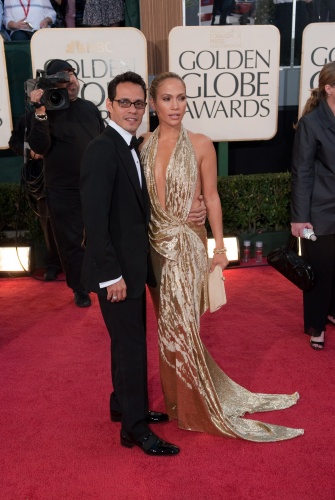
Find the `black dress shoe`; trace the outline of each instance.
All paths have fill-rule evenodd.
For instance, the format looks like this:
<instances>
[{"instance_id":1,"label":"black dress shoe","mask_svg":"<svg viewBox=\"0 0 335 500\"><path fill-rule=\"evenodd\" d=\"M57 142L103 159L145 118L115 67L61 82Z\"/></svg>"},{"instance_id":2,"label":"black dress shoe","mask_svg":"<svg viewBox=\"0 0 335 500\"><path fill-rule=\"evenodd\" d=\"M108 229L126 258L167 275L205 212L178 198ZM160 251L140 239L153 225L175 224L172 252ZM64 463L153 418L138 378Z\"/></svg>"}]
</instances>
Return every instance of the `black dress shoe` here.
<instances>
[{"instance_id":1,"label":"black dress shoe","mask_svg":"<svg viewBox=\"0 0 335 500\"><path fill-rule=\"evenodd\" d=\"M44 276L45 281L54 281L56 280L58 275L59 275L61 271L55 268L48 268L45 273Z\"/></svg>"},{"instance_id":2,"label":"black dress shoe","mask_svg":"<svg viewBox=\"0 0 335 500\"><path fill-rule=\"evenodd\" d=\"M149 411L146 417L146 422L150 424L168 422L170 417L166 414L161 412ZM111 410L110 414L112 422L121 422L122 418L122 413L117 411Z\"/></svg>"},{"instance_id":3,"label":"black dress shoe","mask_svg":"<svg viewBox=\"0 0 335 500\"><path fill-rule=\"evenodd\" d=\"M170 456L178 454L180 450L178 447L161 439L156 435L154 433L150 432L140 440L134 440L129 436L121 429L120 437L120 441L122 446L129 448L136 446L140 447L145 454L156 456Z\"/></svg>"},{"instance_id":4,"label":"black dress shoe","mask_svg":"<svg viewBox=\"0 0 335 500\"><path fill-rule=\"evenodd\" d=\"M75 290L74 293L74 301L77 306L82 308L91 306L91 300L89 294L84 290Z\"/></svg>"}]
</instances>

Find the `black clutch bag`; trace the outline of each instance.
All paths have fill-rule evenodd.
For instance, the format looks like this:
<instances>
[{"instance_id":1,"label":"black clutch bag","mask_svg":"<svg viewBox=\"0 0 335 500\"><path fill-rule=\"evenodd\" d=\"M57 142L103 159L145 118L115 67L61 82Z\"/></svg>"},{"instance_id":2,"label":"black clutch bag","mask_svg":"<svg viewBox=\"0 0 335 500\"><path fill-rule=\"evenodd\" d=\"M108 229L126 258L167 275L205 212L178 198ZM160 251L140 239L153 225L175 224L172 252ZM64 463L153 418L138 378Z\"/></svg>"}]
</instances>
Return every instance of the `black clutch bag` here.
<instances>
[{"instance_id":1,"label":"black clutch bag","mask_svg":"<svg viewBox=\"0 0 335 500\"><path fill-rule=\"evenodd\" d=\"M307 263L303 257L299 256L295 250L297 238L291 236L287 244L279 248L272 250L267 256L267 263L274 268L301 290L306 291L312 289L315 284L315 276L312 267Z\"/></svg>"}]
</instances>

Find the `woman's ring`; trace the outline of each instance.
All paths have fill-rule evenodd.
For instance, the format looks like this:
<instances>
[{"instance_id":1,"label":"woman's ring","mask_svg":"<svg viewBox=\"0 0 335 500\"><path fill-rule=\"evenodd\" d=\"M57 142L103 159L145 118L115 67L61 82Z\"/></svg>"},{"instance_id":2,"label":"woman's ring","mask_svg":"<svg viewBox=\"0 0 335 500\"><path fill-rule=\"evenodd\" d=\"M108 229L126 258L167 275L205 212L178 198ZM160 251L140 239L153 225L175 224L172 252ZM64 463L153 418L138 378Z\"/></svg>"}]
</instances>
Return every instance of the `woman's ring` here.
<instances>
[{"instance_id":1,"label":"woman's ring","mask_svg":"<svg viewBox=\"0 0 335 500\"><path fill-rule=\"evenodd\" d=\"M117 296L116 295L111 298L116 299L117 299Z\"/></svg>"}]
</instances>

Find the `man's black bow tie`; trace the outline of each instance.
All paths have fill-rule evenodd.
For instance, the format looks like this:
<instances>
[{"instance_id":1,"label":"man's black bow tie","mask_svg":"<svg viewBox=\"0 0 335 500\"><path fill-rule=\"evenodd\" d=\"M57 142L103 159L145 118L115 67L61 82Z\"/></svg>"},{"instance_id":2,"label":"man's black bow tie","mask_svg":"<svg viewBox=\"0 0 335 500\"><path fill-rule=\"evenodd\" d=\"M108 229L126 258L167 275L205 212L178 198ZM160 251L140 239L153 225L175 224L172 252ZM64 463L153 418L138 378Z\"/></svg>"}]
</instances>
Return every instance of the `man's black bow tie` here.
<instances>
[{"instance_id":1,"label":"man's black bow tie","mask_svg":"<svg viewBox=\"0 0 335 500\"><path fill-rule=\"evenodd\" d=\"M142 137L136 138L136 136L132 136L131 141L129 146L131 150L132 149L138 150L140 144L143 142L144 138Z\"/></svg>"}]
</instances>

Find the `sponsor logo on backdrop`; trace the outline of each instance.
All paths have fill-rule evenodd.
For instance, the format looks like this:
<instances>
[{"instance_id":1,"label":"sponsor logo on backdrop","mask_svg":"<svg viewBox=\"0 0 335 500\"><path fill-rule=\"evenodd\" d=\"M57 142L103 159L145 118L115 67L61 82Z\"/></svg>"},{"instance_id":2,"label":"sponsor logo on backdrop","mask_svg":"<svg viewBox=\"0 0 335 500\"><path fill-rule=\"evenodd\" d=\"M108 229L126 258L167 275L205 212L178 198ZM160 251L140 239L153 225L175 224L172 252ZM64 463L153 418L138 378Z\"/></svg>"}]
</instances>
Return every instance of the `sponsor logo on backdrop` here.
<instances>
[{"instance_id":1,"label":"sponsor logo on backdrop","mask_svg":"<svg viewBox=\"0 0 335 500\"><path fill-rule=\"evenodd\" d=\"M33 36L31 42L31 48L33 71L44 69L48 61L55 58L65 59L74 67L81 85L80 96L95 103L99 108L104 119L108 117L105 105L108 83L117 75L130 70L139 73L147 82L147 52L146 39L140 31L134 28L70 28L53 30L39 30ZM140 129L142 133L148 131L148 116L145 115Z\"/></svg>"},{"instance_id":2,"label":"sponsor logo on backdrop","mask_svg":"<svg viewBox=\"0 0 335 500\"><path fill-rule=\"evenodd\" d=\"M272 26L242 27L230 26L219 27L185 27L175 28L171 31L169 40L170 58L170 69L181 75L187 87L187 110L184 121L187 128L208 134L213 140L250 140L271 138L276 133L277 125L278 84L279 70L279 32Z\"/></svg>"}]
</instances>

